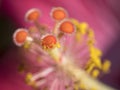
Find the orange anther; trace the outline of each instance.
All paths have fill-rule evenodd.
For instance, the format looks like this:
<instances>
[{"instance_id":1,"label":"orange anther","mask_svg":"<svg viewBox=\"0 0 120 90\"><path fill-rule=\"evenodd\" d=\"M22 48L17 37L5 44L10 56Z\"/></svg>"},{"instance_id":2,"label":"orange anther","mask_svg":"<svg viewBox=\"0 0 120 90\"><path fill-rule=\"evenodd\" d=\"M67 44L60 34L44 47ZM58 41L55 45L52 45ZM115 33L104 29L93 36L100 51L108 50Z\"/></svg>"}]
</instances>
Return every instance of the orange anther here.
<instances>
[{"instance_id":1,"label":"orange anther","mask_svg":"<svg viewBox=\"0 0 120 90\"><path fill-rule=\"evenodd\" d=\"M28 33L25 29L21 28L22 29L17 29L14 34L13 36L14 42L15 44L19 46L23 45L26 40L26 39L28 35Z\"/></svg>"},{"instance_id":2,"label":"orange anther","mask_svg":"<svg viewBox=\"0 0 120 90\"><path fill-rule=\"evenodd\" d=\"M34 9L31 9L27 12L25 17L27 21L34 21L38 20L38 19L40 15L40 11L38 9L32 8Z\"/></svg>"},{"instance_id":3,"label":"orange anther","mask_svg":"<svg viewBox=\"0 0 120 90\"><path fill-rule=\"evenodd\" d=\"M55 45L57 41L56 42L56 37L52 35L49 35L45 36L42 40L42 46L46 48L51 48Z\"/></svg>"},{"instance_id":4,"label":"orange anther","mask_svg":"<svg viewBox=\"0 0 120 90\"><path fill-rule=\"evenodd\" d=\"M53 8L51 14L52 18L59 21L60 20L62 20L66 18L67 17L67 13L63 8L57 7L59 8Z\"/></svg>"},{"instance_id":5,"label":"orange anther","mask_svg":"<svg viewBox=\"0 0 120 90\"><path fill-rule=\"evenodd\" d=\"M61 31L65 33L70 33L74 32L75 28L73 23L70 21L65 21L61 23L59 28L60 30Z\"/></svg>"}]
</instances>

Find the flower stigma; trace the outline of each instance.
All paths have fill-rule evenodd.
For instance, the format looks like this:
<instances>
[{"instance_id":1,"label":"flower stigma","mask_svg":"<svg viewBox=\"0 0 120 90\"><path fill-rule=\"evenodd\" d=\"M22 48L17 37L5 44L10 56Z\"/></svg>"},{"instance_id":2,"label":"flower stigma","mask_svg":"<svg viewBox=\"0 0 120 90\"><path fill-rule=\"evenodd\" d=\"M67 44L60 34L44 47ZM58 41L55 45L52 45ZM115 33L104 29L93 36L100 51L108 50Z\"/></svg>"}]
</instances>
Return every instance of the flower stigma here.
<instances>
[{"instance_id":1,"label":"flower stigma","mask_svg":"<svg viewBox=\"0 0 120 90\"><path fill-rule=\"evenodd\" d=\"M56 43L56 38L52 35L48 35L46 36L42 39L41 43L44 48L53 48L53 47Z\"/></svg>"},{"instance_id":2,"label":"flower stigma","mask_svg":"<svg viewBox=\"0 0 120 90\"><path fill-rule=\"evenodd\" d=\"M53 8L50 14L52 18L56 21L59 21L64 19L68 17L67 14L66 10L60 7L55 7L57 8Z\"/></svg>"}]
</instances>

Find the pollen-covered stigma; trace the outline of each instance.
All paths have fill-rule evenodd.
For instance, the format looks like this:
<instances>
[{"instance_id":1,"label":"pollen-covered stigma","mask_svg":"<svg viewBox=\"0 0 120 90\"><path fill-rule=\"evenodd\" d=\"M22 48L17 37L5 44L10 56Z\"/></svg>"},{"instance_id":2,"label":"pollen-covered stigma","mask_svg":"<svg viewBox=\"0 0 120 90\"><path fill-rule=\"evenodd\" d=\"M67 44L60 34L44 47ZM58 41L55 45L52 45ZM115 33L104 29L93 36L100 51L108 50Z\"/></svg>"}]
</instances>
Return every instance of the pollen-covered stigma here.
<instances>
[{"instance_id":1,"label":"pollen-covered stigma","mask_svg":"<svg viewBox=\"0 0 120 90\"><path fill-rule=\"evenodd\" d=\"M44 67L44 69L36 73L31 74L33 73L28 72L25 79L27 84L35 88L37 88L41 90L59 90L58 88L54 89L57 81L61 78L63 80L58 84L63 84L61 87L65 90L114 90L114 89L101 83L95 78L99 77L99 75L104 73L108 73L110 68L111 64L109 60L107 60L101 61L102 51L97 47L94 32L89 26L86 22L80 22L77 20L73 18L69 17L68 13L64 8L60 7L56 7L51 10L50 15L51 19L54 23L53 29L49 31L49 26L43 24L39 22L40 16L42 19L41 14L41 12L37 9L35 8L28 11L25 16L26 21L35 24L27 29L25 28L20 28L16 30L13 36L14 43L18 46L21 47L29 52L37 53L39 57L34 60L41 65L42 64L41 62L43 62L49 64L49 66L50 67ZM45 57L49 58L49 60L44 60ZM37 60L41 58L42 61ZM50 65L49 63L53 62ZM52 78L52 81L49 79Z\"/></svg>"}]
</instances>

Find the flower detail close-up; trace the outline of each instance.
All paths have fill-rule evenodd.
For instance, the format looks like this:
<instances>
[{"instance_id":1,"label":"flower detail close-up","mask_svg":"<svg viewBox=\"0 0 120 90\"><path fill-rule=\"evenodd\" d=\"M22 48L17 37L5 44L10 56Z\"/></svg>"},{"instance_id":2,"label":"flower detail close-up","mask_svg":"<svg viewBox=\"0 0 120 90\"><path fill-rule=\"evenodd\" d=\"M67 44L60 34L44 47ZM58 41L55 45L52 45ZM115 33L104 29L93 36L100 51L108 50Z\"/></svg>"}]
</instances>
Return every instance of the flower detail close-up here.
<instances>
[{"instance_id":1,"label":"flower detail close-up","mask_svg":"<svg viewBox=\"0 0 120 90\"><path fill-rule=\"evenodd\" d=\"M95 48L96 43L93 30L90 28L88 24L84 22L80 22L72 18L70 18L68 13L64 8L60 7L55 7L51 10L50 15L52 20L53 19L54 23L53 28L48 28L50 27L39 22L39 20L41 13L39 10L34 8L28 11L25 16L26 20L26 21L30 22L34 24L35 25L28 28L30 29L21 28L17 29L14 34L13 37L14 42L17 46L21 46L25 49L25 53L29 60L31 59L35 63L37 63L36 67L38 71L32 74L31 72L27 73L26 78L26 83L34 88L40 88L40 90L48 89L51 90L77 90L81 89L90 90L112 90L112 88L106 86L93 79L93 78L97 78L101 71L105 73L107 73L109 70L111 63L107 60L102 63L101 58L102 53L96 46Z\"/></svg>"},{"instance_id":2,"label":"flower detail close-up","mask_svg":"<svg viewBox=\"0 0 120 90\"><path fill-rule=\"evenodd\" d=\"M3 16L1 13L1 17L10 17L11 19L0 19L9 25L8 27L3 25L1 28L7 28L11 30L8 37L4 33L1 37L6 37L6 39L11 38L10 42L13 42L8 45L4 43L0 48L1 50L0 54L1 58L1 66L0 80L4 82L1 84L0 89L3 90L37 90L119 90L119 70L113 71L117 68L120 66L114 62L119 63L119 55L115 54L110 50L118 46L111 47L119 40L119 20L115 17L118 17L112 14L117 13L119 19L119 15L115 6L111 6L111 9L108 9L109 5L113 5L111 0L99 1L77 1L79 0L73 1L59 1L61 0L53 1L46 0L42 1L33 0L20 2L18 1L13 2L6 0L1 2L1 10L3 12ZM7 48L9 47L11 49L2 49L3 47ZM118 55L118 58L112 58L116 56L114 55ZM119 48L116 52L119 52ZM4 81L4 76L6 78ZM113 79L116 78L116 81ZM117 5L116 3L113 4Z\"/></svg>"}]
</instances>

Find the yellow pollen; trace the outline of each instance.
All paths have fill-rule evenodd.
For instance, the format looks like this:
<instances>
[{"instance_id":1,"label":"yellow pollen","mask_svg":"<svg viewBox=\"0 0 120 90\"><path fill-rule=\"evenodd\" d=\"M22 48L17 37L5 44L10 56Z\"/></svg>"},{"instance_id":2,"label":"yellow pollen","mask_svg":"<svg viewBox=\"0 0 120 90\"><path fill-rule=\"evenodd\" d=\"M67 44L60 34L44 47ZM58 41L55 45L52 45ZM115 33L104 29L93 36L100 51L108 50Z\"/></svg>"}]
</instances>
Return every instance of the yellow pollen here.
<instances>
[{"instance_id":1,"label":"yellow pollen","mask_svg":"<svg viewBox=\"0 0 120 90\"><path fill-rule=\"evenodd\" d=\"M60 43L56 43L56 45L55 46L59 48L61 47Z\"/></svg>"},{"instance_id":2,"label":"yellow pollen","mask_svg":"<svg viewBox=\"0 0 120 90\"><path fill-rule=\"evenodd\" d=\"M25 49L29 49L30 47L30 42L28 41L26 41L23 46Z\"/></svg>"},{"instance_id":3,"label":"yellow pollen","mask_svg":"<svg viewBox=\"0 0 120 90\"><path fill-rule=\"evenodd\" d=\"M75 19L71 19L71 20L76 27L80 26L79 25L79 21L78 21Z\"/></svg>"},{"instance_id":4,"label":"yellow pollen","mask_svg":"<svg viewBox=\"0 0 120 90\"><path fill-rule=\"evenodd\" d=\"M95 40L93 39L89 39L87 42L88 46L91 47L95 44Z\"/></svg>"},{"instance_id":5,"label":"yellow pollen","mask_svg":"<svg viewBox=\"0 0 120 90\"><path fill-rule=\"evenodd\" d=\"M26 83L29 84L30 84L32 76L32 74L30 73L28 73L25 79Z\"/></svg>"},{"instance_id":6,"label":"yellow pollen","mask_svg":"<svg viewBox=\"0 0 120 90\"><path fill-rule=\"evenodd\" d=\"M81 83L80 84L80 88L84 90L86 89L85 85Z\"/></svg>"},{"instance_id":7,"label":"yellow pollen","mask_svg":"<svg viewBox=\"0 0 120 90\"><path fill-rule=\"evenodd\" d=\"M101 72L97 69L95 69L94 71L93 69L92 76L92 77L97 78L100 73Z\"/></svg>"},{"instance_id":8,"label":"yellow pollen","mask_svg":"<svg viewBox=\"0 0 120 90\"><path fill-rule=\"evenodd\" d=\"M111 64L112 63L108 60L105 60L102 67L103 72L107 73L109 71Z\"/></svg>"},{"instance_id":9,"label":"yellow pollen","mask_svg":"<svg viewBox=\"0 0 120 90\"><path fill-rule=\"evenodd\" d=\"M90 38L94 38L94 33L92 29L89 29L88 32L88 37Z\"/></svg>"},{"instance_id":10,"label":"yellow pollen","mask_svg":"<svg viewBox=\"0 0 120 90\"><path fill-rule=\"evenodd\" d=\"M76 35L76 40L79 42L83 41L82 40L82 34L79 32L77 32Z\"/></svg>"},{"instance_id":11,"label":"yellow pollen","mask_svg":"<svg viewBox=\"0 0 120 90\"><path fill-rule=\"evenodd\" d=\"M92 65L91 63L86 71L87 73L91 73L91 72L95 66L95 64L93 62Z\"/></svg>"},{"instance_id":12,"label":"yellow pollen","mask_svg":"<svg viewBox=\"0 0 120 90\"><path fill-rule=\"evenodd\" d=\"M88 24L84 22L82 23L80 23L78 27L79 33L80 31L82 35L85 35L87 31L88 27Z\"/></svg>"}]
</instances>

